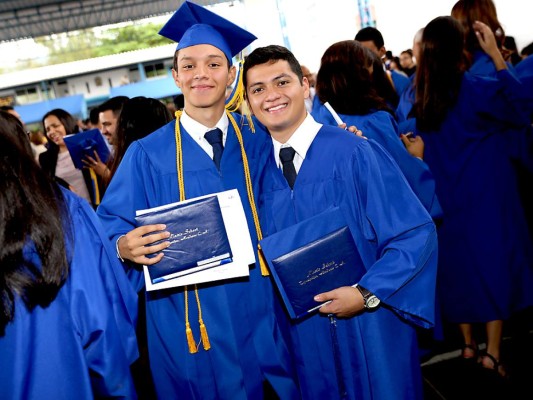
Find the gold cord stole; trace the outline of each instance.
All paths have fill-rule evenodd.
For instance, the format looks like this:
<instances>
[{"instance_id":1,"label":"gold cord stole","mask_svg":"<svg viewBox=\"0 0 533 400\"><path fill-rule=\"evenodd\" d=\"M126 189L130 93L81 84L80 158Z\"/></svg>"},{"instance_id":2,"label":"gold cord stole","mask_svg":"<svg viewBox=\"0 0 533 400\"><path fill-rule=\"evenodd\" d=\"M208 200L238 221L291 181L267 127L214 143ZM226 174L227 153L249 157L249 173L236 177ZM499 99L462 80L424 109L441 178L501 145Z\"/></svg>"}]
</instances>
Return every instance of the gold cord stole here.
<instances>
[{"instance_id":1,"label":"gold cord stole","mask_svg":"<svg viewBox=\"0 0 533 400\"><path fill-rule=\"evenodd\" d=\"M226 109L226 113L235 131L240 146L243 163L244 174L248 200L252 213L258 241L262 240L262 234L255 202L248 161L243 142L242 134L234 118L230 112ZM178 179L178 184L179 196L180 202L186 200L183 170L183 156L180 123L180 118L183 111L175 111L176 118L175 127L176 153L176 164ZM185 307L185 321L186 335L190 354L197 353L199 345L195 342L189 321L188 302L188 287L184 285ZM198 308L198 317L202 342L204 350L209 350L211 347L205 324L202 317L201 305L197 285L194 285L195 296ZM261 272L263 276L268 276L269 274L260 246L258 244L258 254Z\"/></svg>"}]
</instances>

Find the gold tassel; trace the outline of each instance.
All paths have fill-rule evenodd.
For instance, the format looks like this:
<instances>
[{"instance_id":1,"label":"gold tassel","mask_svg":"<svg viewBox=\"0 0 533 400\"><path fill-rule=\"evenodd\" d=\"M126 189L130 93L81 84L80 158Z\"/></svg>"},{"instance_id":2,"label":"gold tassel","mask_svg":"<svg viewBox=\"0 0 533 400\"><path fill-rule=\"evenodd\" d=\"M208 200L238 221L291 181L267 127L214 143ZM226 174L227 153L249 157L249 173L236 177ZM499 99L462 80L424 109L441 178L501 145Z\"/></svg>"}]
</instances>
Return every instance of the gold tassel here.
<instances>
[{"instance_id":1,"label":"gold tassel","mask_svg":"<svg viewBox=\"0 0 533 400\"><path fill-rule=\"evenodd\" d=\"M242 74L243 61L241 60L238 65L236 82L235 86L226 103L225 107L229 112L233 112L238 111L243 101L244 97L243 79Z\"/></svg>"},{"instance_id":2,"label":"gold tassel","mask_svg":"<svg viewBox=\"0 0 533 400\"><path fill-rule=\"evenodd\" d=\"M204 350L209 350L211 347L207 331L206 327L202 319L199 320L200 326L200 328L201 338Z\"/></svg>"},{"instance_id":3,"label":"gold tassel","mask_svg":"<svg viewBox=\"0 0 533 400\"><path fill-rule=\"evenodd\" d=\"M197 285L195 285L195 293L198 309L198 317L200 329L201 337L201 342L202 340L204 350L209 350L211 347L206 327L203 321L201 305L198 290Z\"/></svg>"},{"instance_id":4,"label":"gold tassel","mask_svg":"<svg viewBox=\"0 0 533 400\"><path fill-rule=\"evenodd\" d=\"M260 244L258 244L258 256L260 267L261 272L262 276L270 276L266 260L261 248Z\"/></svg>"},{"instance_id":5,"label":"gold tassel","mask_svg":"<svg viewBox=\"0 0 533 400\"><path fill-rule=\"evenodd\" d=\"M100 196L99 191L98 180L95 172L93 168L89 168L90 173L90 177L93 185L94 191L94 204L99 206L100 202Z\"/></svg>"},{"instance_id":6,"label":"gold tassel","mask_svg":"<svg viewBox=\"0 0 533 400\"><path fill-rule=\"evenodd\" d=\"M186 334L189 351L191 354L197 353L198 350L194 339L192 331L190 327L190 325L187 321L186 326Z\"/></svg>"},{"instance_id":7,"label":"gold tassel","mask_svg":"<svg viewBox=\"0 0 533 400\"><path fill-rule=\"evenodd\" d=\"M184 288L185 310L185 317L186 335L189 351L192 354L197 353L198 349L196 345L192 331L190 327L189 319L188 312L189 314L188 299L188 289L186 285Z\"/></svg>"},{"instance_id":8,"label":"gold tassel","mask_svg":"<svg viewBox=\"0 0 533 400\"><path fill-rule=\"evenodd\" d=\"M249 126L252 133L255 133L255 126L253 122L252 115L250 110L247 110L244 114L247 120Z\"/></svg>"}]
</instances>

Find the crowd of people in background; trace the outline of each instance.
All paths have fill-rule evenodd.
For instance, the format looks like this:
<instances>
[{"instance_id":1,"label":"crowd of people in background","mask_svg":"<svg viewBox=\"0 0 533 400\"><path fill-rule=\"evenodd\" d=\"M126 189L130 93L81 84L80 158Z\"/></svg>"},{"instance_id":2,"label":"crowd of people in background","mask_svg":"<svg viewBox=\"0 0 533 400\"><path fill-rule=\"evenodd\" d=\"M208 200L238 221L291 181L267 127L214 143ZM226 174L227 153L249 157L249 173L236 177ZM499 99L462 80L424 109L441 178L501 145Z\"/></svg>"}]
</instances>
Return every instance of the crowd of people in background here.
<instances>
[{"instance_id":1,"label":"crowd of people in background","mask_svg":"<svg viewBox=\"0 0 533 400\"><path fill-rule=\"evenodd\" d=\"M272 45L255 49L238 69L231 60L256 39L252 34L192 2L184 2L159 33L177 42L172 75L182 94L168 103L149 97L114 97L91 109L85 121L62 109L51 110L41 117L42 130L28 132L13 106L0 109L0 211L0 399L94 397L232 399L422 399L421 358L424 353L419 337L429 335L435 343L446 338L445 326L456 330L461 342L460 359L491 372L495 379L510 379L501 344L507 320L533 305L533 212L529 190L533 177L533 42L519 51L513 38L505 33L492 0L458 0L448 16L438 16L416 32L412 45L396 54L388 49L378 28L365 26L351 38L331 44L322 56L316 73L303 66L286 47ZM135 211L228 190L238 189L254 249L265 239L338 208L344 215L360 255L359 282L314 296L317 302L329 302L316 313L301 320L290 320L259 249L249 277L146 292L142 268L161 261L171 235L164 224L138 226ZM77 167L64 138L94 130L104 138L110 155L105 159L95 151L82 157L83 168ZM376 309L367 302L370 296L379 299Z\"/></svg>"}]
</instances>

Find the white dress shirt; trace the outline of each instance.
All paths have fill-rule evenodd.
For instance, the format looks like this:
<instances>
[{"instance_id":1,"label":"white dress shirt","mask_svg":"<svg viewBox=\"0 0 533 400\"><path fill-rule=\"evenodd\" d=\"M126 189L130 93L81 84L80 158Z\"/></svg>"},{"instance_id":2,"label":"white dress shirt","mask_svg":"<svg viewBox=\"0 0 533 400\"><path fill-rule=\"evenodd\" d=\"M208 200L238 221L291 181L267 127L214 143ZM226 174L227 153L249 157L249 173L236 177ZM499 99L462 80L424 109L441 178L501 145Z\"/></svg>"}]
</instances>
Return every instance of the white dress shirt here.
<instances>
[{"instance_id":1,"label":"white dress shirt","mask_svg":"<svg viewBox=\"0 0 533 400\"><path fill-rule=\"evenodd\" d=\"M286 143L281 143L272 138L274 150L274 154L277 166L281 169L282 165L279 156L280 148L291 147L296 151L293 161L296 171L298 174L306 155L307 152L318 132L321 128L323 124L316 122L310 114L307 114L306 118L289 139Z\"/></svg>"},{"instance_id":2,"label":"white dress shirt","mask_svg":"<svg viewBox=\"0 0 533 400\"><path fill-rule=\"evenodd\" d=\"M212 160L213 156L213 149L211 144L206 140L204 136L207 131L217 128L221 129L223 135L222 139L224 147L226 142L229 120L225 112L214 127L207 127L193 119L184 111L179 121L185 130L209 156Z\"/></svg>"}]
</instances>

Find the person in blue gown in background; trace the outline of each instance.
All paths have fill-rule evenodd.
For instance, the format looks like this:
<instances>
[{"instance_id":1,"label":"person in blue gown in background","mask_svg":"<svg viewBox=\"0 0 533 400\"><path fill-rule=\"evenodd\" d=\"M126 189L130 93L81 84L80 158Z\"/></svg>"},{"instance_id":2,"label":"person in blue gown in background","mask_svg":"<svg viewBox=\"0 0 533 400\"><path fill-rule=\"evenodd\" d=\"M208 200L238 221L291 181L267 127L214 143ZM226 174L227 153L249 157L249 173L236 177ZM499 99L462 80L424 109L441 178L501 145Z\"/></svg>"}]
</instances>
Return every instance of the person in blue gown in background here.
<instances>
[{"instance_id":1,"label":"person in blue gown in background","mask_svg":"<svg viewBox=\"0 0 533 400\"><path fill-rule=\"evenodd\" d=\"M190 2L184 2L159 33L179 42L175 55L173 75L184 96L185 104L183 113L177 113L178 119L129 146L97 211L112 241L117 244L117 249L138 289L143 283L140 265L151 265L159 261L167 244L168 234L161 225L135 226L135 211L180 201L180 195L191 198L235 188L239 191L247 218L253 242L257 243L260 232L254 221L255 202L250 177L254 180L263 158L262 145L269 138L263 133L252 134L240 115L225 111L225 88L233 83L236 73L231 58L256 39L253 35L211 12ZM262 399L273 391L282 399L300 398L291 365L291 358L275 318L272 285L268 276L263 276L257 263L251 270L249 278L201 284L186 290L182 287L148 292L146 296L147 335L151 369L157 394L160 399L188 398L209 399ZM219 170L213 161L213 149L203 135L214 127L222 129L224 147ZM186 335L186 311L191 318L192 336L198 340L202 337L197 317L202 318L209 338L209 344L203 339L190 349ZM178 135L181 139L184 193L180 193L177 167ZM190 299L186 309L184 297L188 295ZM151 253L158 254L153 258L145 257ZM152 245L162 238L162 244ZM244 148L239 142L242 136Z\"/></svg>"},{"instance_id":2,"label":"person in blue gown in background","mask_svg":"<svg viewBox=\"0 0 533 400\"><path fill-rule=\"evenodd\" d=\"M365 27L358 31L354 39L361 43L365 47L375 53L378 58L382 59L386 55L386 50L383 37L380 31L374 27ZM386 70L387 73L399 97L409 86L409 78L405 75L394 70ZM392 107L397 107L397 100L395 105L394 103Z\"/></svg>"},{"instance_id":3,"label":"person in blue gown in background","mask_svg":"<svg viewBox=\"0 0 533 400\"><path fill-rule=\"evenodd\" d=\"M373 54L354 39L335 43L328 48L322 57L320 68L317 75L317 96L320 100L319 105L315 104L312 116L319 123L331 125L338 125L328 109L324 104L328 102L339 115L344 123L355 126L362 131L364 136L377 142L387 151L398 164L409 184L426 209L434 219L441 218L442 212L435 191L435 183L432 175L427 165L421 160L412 156L408 153L399 136L395 119L392 111L374 87L372 79L373 72Z\"/></svg>"},{"instance_id":4,"label":"person in blue gown in background","mask_svg":"<svg viewBox=\"0 0 533 400\"><path fill-rule=\"evenodd\" d=\"M381 146L337 127L318 124L307 112L304 100L308 95L308 85L293 54L281 45L255 49L245 60L243 80L250 109L261 124L267 128L272 138L268 152L269 160L260 178L260 214L262 226L267 236L337 206L343 211L365 267L359 284L378 297L382 305L373 312L365 311L364 300L357 288L343 287L315 296L316 302L333 301L320 309L321 314L290 324L291 343L296 359L302 397L306 399L344 398L355 399L422 399L422 384L415 326L431 327L434 319L437 247L435 227L431 218L409 187L397 165ZM294 165L297 175L292 189L279 166L278 151L291 147L295 152ZM336 363L333 353L328 314L336 314L340 363Z\"/></svg>"},{"instance_id":5,"label":"person in blue gown in background","mask_svg":"<svg viewBox=\"0 0 533 400\"><path fill-rule=\"evenodd\" d=\"M501 364L500 349L504 322L514 313L532 304L533 264L533 252L530 235L518 193L515 163L529 164L528 155L533 147L528 118L516 101L517 93L521 93L522 85L509 71L497 46L493 29L480 21L473 23L472 33L492 63L493 77L478 73L478 60L470 67L464 59L464 31L460 23L452 17L438 17L424 28L421 60L418 67L414 110L417 132L425 143L424 157L435 177L438 195L444 212L443 220L439 228L439 260L438 293L444 320L458 325L464 341L462 357L471 361L478 358L473 326L479 324L484 326L487 339L487 347L481 358L482 366L502 375L507 373Z\"/></svg>"},{"instance_id":6,"label":"person in blue gown in background","mask_svg":"<svg viewBox=\"0 0 533 400\"><path fill-rule=\"evenodd\" d=\"M136 297L94 212L87 201L58 186L39 168L34 159L22 125L15 117L2 112L0 116L0 207L3 211L0 226L1 247L0 256L0 399L116 398L131 399L137 398L130 372L130 365L138 356L135 334Z\"/></svg>"},{"instance_id":7,"label":"person in blue gown in background","mask_svg":"<svg viewBox=\"0 0 533 400\"><path fill-rule=\"evenodd\" d=\"M397 106L395 112L396 119L398 123L398 130L400 134L406 134L414 131L415 129L414 119L410 117L410 113L415 100L414 82L416 75L416 70L409 78L410 82L409 86L401 95ZM423 30L421 27L416 33L413 39L413 54L417 61L420 57L420 48Z\"/></svg>"}]
</instances>

